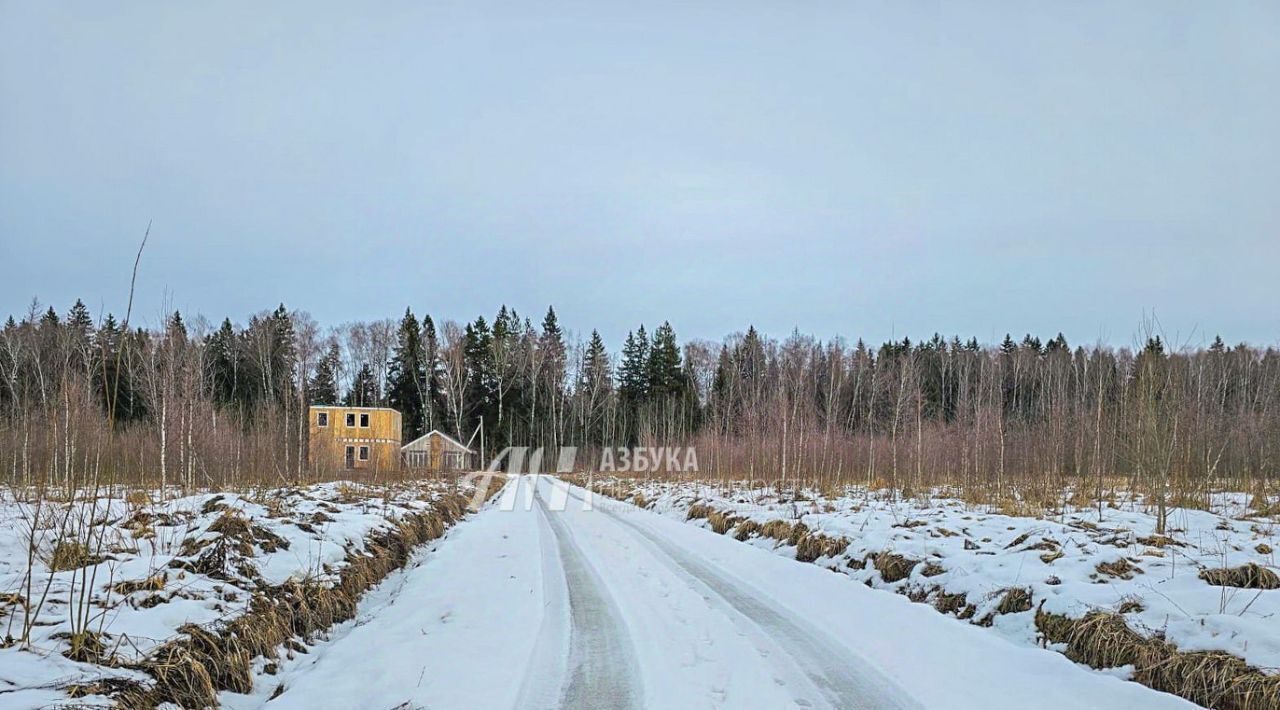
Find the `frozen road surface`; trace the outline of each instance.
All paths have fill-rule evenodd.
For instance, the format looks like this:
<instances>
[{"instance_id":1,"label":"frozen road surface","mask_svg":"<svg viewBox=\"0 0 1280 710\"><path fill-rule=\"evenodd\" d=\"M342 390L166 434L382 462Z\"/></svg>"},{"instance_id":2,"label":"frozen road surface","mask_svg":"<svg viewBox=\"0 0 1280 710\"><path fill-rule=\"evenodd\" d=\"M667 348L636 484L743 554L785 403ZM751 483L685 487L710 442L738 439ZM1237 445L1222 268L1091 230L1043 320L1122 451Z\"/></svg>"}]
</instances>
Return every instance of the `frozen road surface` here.
<instances>
[{"instance_id":1,"label":"frozen road surface","mask_svg":"<svg viewBox=\"0 0 1280 710\"><path fill-rule=\"evenodd\" d=\"M711 532L596 496L584 510L585 491L549 479L526 476L510 482L500 501L461 524L408 569L391 577L364 599L358 618L272 676L259 676L254 696L223 694L227 707L432 709L643 708L1189 708L1188 702L1076 666L1058 653L1018 645L893 594L871 590L814 565L798 563Z\"/></svg>"}]
</instances>

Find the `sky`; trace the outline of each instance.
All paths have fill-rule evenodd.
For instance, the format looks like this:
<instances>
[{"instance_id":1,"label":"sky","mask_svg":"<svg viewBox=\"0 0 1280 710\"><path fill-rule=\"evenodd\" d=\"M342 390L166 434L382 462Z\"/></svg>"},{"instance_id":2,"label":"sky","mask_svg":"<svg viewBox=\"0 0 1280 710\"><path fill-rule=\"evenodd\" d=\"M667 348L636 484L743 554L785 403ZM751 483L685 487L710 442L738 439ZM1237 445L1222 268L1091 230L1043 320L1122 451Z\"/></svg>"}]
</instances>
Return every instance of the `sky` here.
<instances>
[{"instance_id":1,"label":"sky","mask_svg":"<svg viewBox=\"0 0 1280 710\"><path fill-rule=\"evenodd\" d=\"M751 325L780 338L793 331L871 340L955 333L993 343L1009 332L1127 345L1153 320L1169 341L1197 345L1220 333L1227 341L1280 342L1280 2L1044 2L529 1L237 2L0 2L0 316L24 313L33 297L64 311L79 297L96 313L125 311L134 251L151 223L137 283L135 319L154 323L169 308L239 321L282 302L327 324L400 316L407 306L440 320L491 316L504 302L537 321L550 303L571 331L598 329L614 349L635 326L670 321L680 338L718 339Z\"/></svg>"}]
</instances>

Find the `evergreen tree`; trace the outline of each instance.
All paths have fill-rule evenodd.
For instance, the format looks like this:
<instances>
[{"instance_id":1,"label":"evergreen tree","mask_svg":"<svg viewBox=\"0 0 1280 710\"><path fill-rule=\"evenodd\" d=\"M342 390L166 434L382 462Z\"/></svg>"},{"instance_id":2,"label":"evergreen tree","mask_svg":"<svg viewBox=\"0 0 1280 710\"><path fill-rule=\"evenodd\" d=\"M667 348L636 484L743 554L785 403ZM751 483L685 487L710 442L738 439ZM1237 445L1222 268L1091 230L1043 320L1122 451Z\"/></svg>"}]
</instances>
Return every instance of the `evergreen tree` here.
<instances>
[{"instance_id":1,"label":"evergreen tree","mask_svg":"<svg viewBox=\"0 0 1280 710\"><path fill-rule=\"evenodd\" d=\"M649 340L642 324L636 333L629 332L623 348L619 374L619 392L626 404L635 405L644 401L649 392Z\"/></svg>"},{"instance_id":2,"label":"evergreen tree","mask_svg":"<svg viewBox=\"0 0 1280 710\"><path fill-rule=\"evenodd\" d=\"M424 427L427 431L443 428L443 424L448 421L446 399L443 384L446 378L443 361L440 356L440 348L437 332L433 321L429 315L424 315L422 319L421 339L424 372L426 382L422 407L424 418Z\"/></svg>"},{"instance_id":3,"label":"evergreen tree","mask_svg":"<svg viewBox=\"0 0 1280 710\"><path fill-rule=\"evenodd\" d=\"M464 337L464 357L467 375L467 410L464 414L464 426L468 431L474 429L483 419L486 431L492 432L496 419L496 394L495 367L493 355L493 336L485 319L481 316L466 326ZM458 432L459 436L465 436L466 432Z\"/></svg>"},{"instance_id":4,"label":"evergreen tree","mask_svg":"<svg viewBox=\"0 0 1280 710\"><path fill-rule=\"evenodd\" d=\"M225 318L219 329L209 336L206 346L206 366L208 370L208 378L215 403L221 406L230 406L236 403L239 386L240 365L237 347L237 335L230 320Z\"/></svg>"},{"instance_id":5,"label":"evergreen tree","mask_svg":"<svg viewBox=\"0 0 1280 710\"><path fill-rule=\"evenodd\" d=\"M655 330L647 364L647 391L650 398L656 399L683 394L684 376L681 367L681 356L673 329L667 321Z\"/></svg>"},{"instance_id":6,"label":"evergreen tree","mask_svg":"<svg viewBox=\"0 0 1280 710\"><path fill-rule=\"evenodd\" d=\"M407 307L400 325L397 344L394 349L388 375L387 398L389 405L401 412L404 428L403 437L406 442L415 440L425 432L426 421L424 405L427 385L421 336L418 321Z\"/></svg>"},{"instance_id":7,"label":"evergreen tree","mask_svg":"<svg viewBox=\"0 0 1280 710\"><path fill-rule=\"evenodd\" d=\"M343 404L352 407L375 407L381 405L381 398L375 373L368 364L364 364L359 369L353 379Z\"/></svg>"},{"instance_id":8,"label":"evergreen tree","mask_svg":"<svg viewBox=\"0 0 1280 710\"><path fill-rule=\"evenodd\" d=\"M339 401L338 386L338 380L342 365L340 348L337 342L333 341L329 345L326 353L322 356L317 364L315 372L308 386L308 392L311 405L337 405Z\"/></svg>"}]
</instances>

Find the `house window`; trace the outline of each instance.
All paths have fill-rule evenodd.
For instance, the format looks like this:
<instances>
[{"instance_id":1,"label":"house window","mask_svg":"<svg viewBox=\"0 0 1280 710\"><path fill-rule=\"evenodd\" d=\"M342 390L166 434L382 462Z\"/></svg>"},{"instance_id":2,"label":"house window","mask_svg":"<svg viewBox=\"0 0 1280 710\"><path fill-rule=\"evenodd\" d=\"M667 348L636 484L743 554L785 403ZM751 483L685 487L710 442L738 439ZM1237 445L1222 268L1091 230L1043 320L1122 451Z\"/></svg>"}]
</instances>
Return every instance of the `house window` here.
<instances>
[{"instance_id":1,"label":"house window","mask_svg":"<svg viewBox=\"0 0 1280 710\"><path fill-rule=\"evenodd\" d=\"M350 469L354 467L355 456L356 452L355 447L349 445L345 447L345 458L344 460L346 468Z\"/></svg>"},{"instance_id":2,"label":"house window","mask_svg":"<svg viewBox=\"0 0 1280 710\"><path fill-rule=\"evenodd\" d=\"M369 446L359 446L359 459L362 461L369 461Z\"/></svg>"},{"instance_id":3,"label":"house window","mask_svg":"<svg viewBox=\"0 0 1280 710\"><path fill-rule=\"evenodd\" d=\"M355 427L355 423L356 421L355 417L355 413L348 412L345 416L345 425L348 427Z\"/></svg>"},{"instance_id":4,"label":"house window","mask_svg":"<svg viewBox=\"0 0 1280 710\"><path fill-rule=\"evenodd\" d=\"M360 413L360 428L367 428L370 426L369 417L369 413Z\"/></svg>"},{"instance_id":5,"label":"house window","mask_svg":"<svg viewBox=\"0 0 1280 710\"><path fill-rule=\"evenodd\" d=\"M327 412L317 412L317 426L323 428L328 427L329 421L329 416Z\"/></svg>"}]
</instances>

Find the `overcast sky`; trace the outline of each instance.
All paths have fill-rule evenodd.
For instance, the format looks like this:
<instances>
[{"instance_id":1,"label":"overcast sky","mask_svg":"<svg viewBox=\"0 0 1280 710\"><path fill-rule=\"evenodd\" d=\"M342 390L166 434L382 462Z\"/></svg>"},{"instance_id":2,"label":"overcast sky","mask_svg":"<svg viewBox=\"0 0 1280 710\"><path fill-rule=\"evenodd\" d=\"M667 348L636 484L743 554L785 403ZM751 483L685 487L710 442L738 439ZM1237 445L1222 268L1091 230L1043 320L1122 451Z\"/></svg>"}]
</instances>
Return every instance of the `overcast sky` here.
<instances>
[{"instance_id":1,"label":"overcast sky","mask_svg":"<svg viewBox=\"0 0 1280 710\"><path fill-rule=\"evenodd\" d=\"M996 341L1007 331L1127 345L1152 311L1170 337L1197 344L1219 332L1230 341L1280 343L1280 2L1259 2L700 2L507 2L247 3L0 2L0 315L23 312L33 295L63 311L79 296L94 310L123 311L134 250L149 220L155 223L140 274L137 311L153 323L166 300L186 312L237 320L282 301L327 323L401 315L406 305L441 319L491 315L503 302L536 319L553 303L566 327L580 332L598 328L615 349L628 329L669 319L681 338L718 338L752 324L776 336L792 331L881 339L944 332Z\"/></svg>"}]
</instances>

